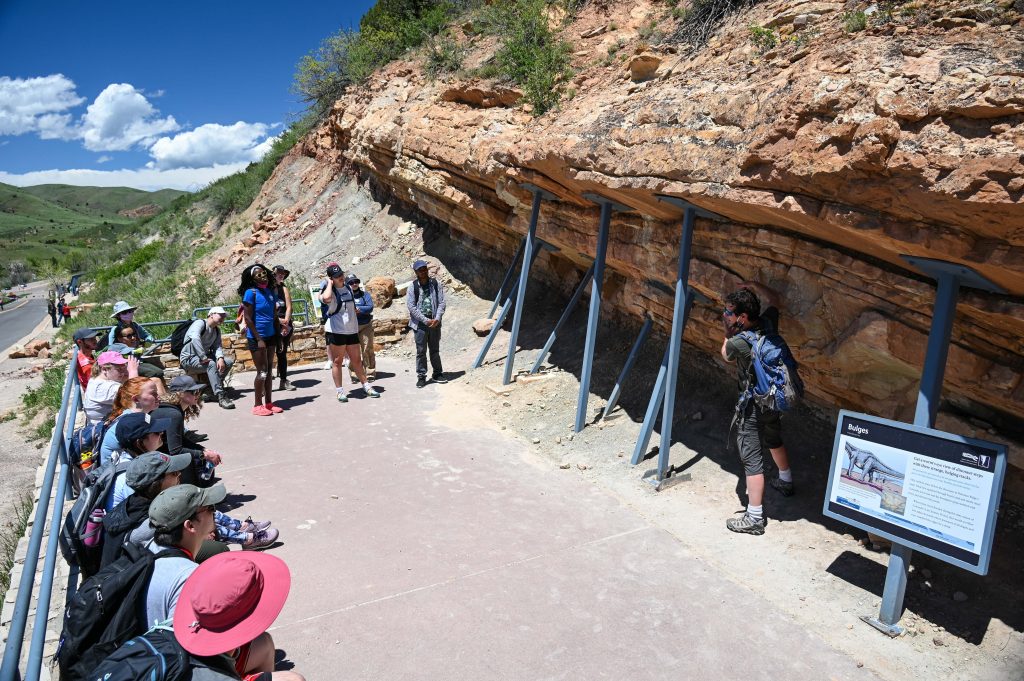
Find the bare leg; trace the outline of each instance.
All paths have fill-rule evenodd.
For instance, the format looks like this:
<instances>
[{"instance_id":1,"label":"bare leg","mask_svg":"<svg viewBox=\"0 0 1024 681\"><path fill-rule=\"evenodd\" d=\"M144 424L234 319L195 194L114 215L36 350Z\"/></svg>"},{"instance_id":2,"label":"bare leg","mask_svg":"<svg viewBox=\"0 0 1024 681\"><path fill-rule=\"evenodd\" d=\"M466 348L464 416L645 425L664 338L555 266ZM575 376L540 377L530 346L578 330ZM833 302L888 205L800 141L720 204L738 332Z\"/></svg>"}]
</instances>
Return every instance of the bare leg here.
<instances>
[{"instance_id":1,"label":"bare leg","mask_svg":"<svg viewBox=\"0 0 1024 681\"><path fill-rule=\"evenodd\" d=\"M247 667L244 674L254 674L272 672L272 678L276 681L305 681L304 677L296 672L286 671L274 672L276 648L272 638L268 633L264 632L251 643Z\"/></svg>"},{"instance_id":2,"label":"bare leg","mask_svg":"<svg viewBox=\"0 0 1024 681\"><path fill-rule=\"evenodd\" d=\"M272 403L272 396L273 380L274 366L276 354L276 348L267 347L265 354L267 366L266 367L264 383L264 403Z\"/></svg>"},{"instance_id":3,"label":"bare leg","mask_svg":"<svg viewBox=\"0 0 1024 681\"><path fill-rule=\"evenodd\" d=\"M770 449L771 455L775 464L780 471L784 471L790 468L788 457L785 446Z\"/></svg>"},{"instance_id":4,"label":"bare leg","mask_svg":"<svg viewBox=\"0 0 1024 681\"><path fill-rule=\"evenodd\" d=\"M257 373L254 382L254 398L256 407L262 406L265 393L265 383L269 381L269 374L267 374L267 360L268 348L257 348L251 352L253 361Z\"/></svg>"},{"instance_id":5,"label":"bare leg","mask_svg":"<svg viewBox=\"0 0 1024 681\"><path fill-rule=\"evenodd\" d=\"M345 354L342 347L329 344L327 347L328 351L328 356L331 362L331 370L335 388L343 388L342 376L343 370L342 364Z\"/></svg>"},{"instance_id":6,"label":"bare leg","mask_svg":"<svg viewBox=\"0 0 1024 681\"><path fill-rule=\"evenodd\" d=\"M764 481L764 474L750 475L746 476L746 483L748 498L748 505L753 506L761 506L763 499L765 482Z\"/></svg>"},{"instance_id":7,"label":"bare leg","mask_svg":"<svg viewBox=\"0 0 1024 681\"><path fill-rule=\"evenodd\" d=\"M349 359L350 369L357 377L361 384L366 384L366 375L362 363L360 355L360 349L358 345L348 345L343 348Z\"/></svg>"}]
</instances>

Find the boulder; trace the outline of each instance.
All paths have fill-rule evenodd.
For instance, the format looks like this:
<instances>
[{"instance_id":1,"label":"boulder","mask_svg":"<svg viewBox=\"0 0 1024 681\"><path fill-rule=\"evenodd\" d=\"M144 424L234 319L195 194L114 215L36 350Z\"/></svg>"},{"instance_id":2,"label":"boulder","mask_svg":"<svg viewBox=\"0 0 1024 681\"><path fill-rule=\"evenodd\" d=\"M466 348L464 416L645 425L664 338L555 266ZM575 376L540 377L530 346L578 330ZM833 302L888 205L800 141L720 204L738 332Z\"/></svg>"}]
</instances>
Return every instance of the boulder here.
<instances>
[{"instance_id":1,"label":"boulder","mask_svg":"<svg viewBox=\"0 0 1024 681\"><path fill-rule=\"evenodd\" d=\"M25 350L33 354L30 356L36 356L41 350L50 348L51 346L49 340L38 338L26 343Z\"/></svg>"},{"instance_id":2,"label":"boulder","mask_svg":"<svg viewBox=\"0 0 1024 681\"><path fill-rule=\"evenodd\" d=\"M29 353L24 346L17 345L9 352L8 357L12 359L16 359L33 357L35 355L33 353Z\"/></svg>"},{"instance_id":3,"label":"boulder","mask_svg":"<svg viewBox=\"0 0 1024 681\"><path fill-rule=\"evenodd\" d=\"M628 64L628 69L630 73L631 80L636 81L645 81L654 78L658 68L662 62L661 58L653 54L646 52L632 56Z\"/></svg>"},{"instance_id":4,"label":"boulder","mask_svg":"<svg viewBox=\"0 0 1024 681\"><path fill-rule=\"evenodd\" d=\"M491 318L477 319L473 324L472 327L477 336L486 336L490 333L494 326L495 320Z\"/></svg>"},{"instance_id":5,"label":"boulder","mask_svg":"<svg viewBox=\"0 0 1024 681\"><path fill-rule=\"evenodd\" d=\"M390 277L374 277L363 283L363 287L370 295L373 300L375 308L387 308L397 294L396 281Z\"/></svg>"}]
</instances>

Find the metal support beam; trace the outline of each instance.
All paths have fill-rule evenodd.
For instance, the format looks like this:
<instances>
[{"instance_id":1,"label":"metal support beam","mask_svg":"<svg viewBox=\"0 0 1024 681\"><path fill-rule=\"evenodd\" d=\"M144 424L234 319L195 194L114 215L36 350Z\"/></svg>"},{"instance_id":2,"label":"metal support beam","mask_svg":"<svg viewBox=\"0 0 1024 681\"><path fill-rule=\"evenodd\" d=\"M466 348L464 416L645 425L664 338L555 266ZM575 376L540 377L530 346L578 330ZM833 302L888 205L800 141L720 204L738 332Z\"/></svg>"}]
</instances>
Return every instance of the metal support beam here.
<instances>
[{"instance_id":1,"label":"metal support beam","mask_svg":"<svg viewBox=\"0 0 1024 681\"><path fill-rule=\"evenodd\" d=\"M491 308L487 316L488 319L493 318L494 314L500 303L505 295L505 289L512 279L514 273L522 255L526 244L526 237L524 237L508 270L503 279Z\"/></svg>"},{"instance_id":2,"label":"metal support beam","mask_svg":"<svg viewBox=\"0 0 1024 681\"><path fill-rule=\"evenodd\" d=\"M646 454L657 418L661 412L660 408L663 404L665 385L665 377L667 373L669 348L666 348L655 382L651 398L649 402L631 460L632 466L640 463Z\"/></svg>"},{"instance_id":3,"label":"metal support beam","mask_svg":"<svg viewBox=\"0 0 1024 681\"><path fill-rule=\"evenodd\" d=\"M542 199L552 200L556 198L553 194L533 185L523 183L522 187L529 190L533 193L533 199L530 222L527 234L525 238L524 265L520 271L514 316L508 350L503 375L503 385L508 385L511 380L526 291L530 269L535 256L534 251L536 244L536 232Z\"/></svg>"},{"instance_id":4,"label":"metal support beam","mask_svg":"<svg viewBox=\"0 0 1024 681\"><path fill-rule=\"evenodd\" d=\"M519 281L516 281L513 285L489 334L471 367L474 369L479 368L487 354L497 334L502 326L513 306L513 302L519 286ZM529 269L540 250L534 243L531 256L531 260L526 264L525 269Z\"/></svg>"},{"instance_id":5,"label":"metal support beam","mask_svg":"<svg viewBox=\"0 0 1024 681\"><path fill-rule=\"evenodd\" d=\"M621 395L622 386L633 367L641 349L647 338L653 323L653 321L649 316L645 315L645 320L627 358L624 366L618 378L606 405L602 415L602 419L607 417L614 409Z\"/></svg>"},{"instance_id":6,"label":"metal support beam","mask_svg":"<svg viewBox=\"0 0 1024 681\"><path fill-rule=\"evenodd\" d=\"M559 333L567 322L582 296L594 273L594 266L592 263L581 280L561 316L554 329L547 340L538 357L531 369L529 374L536 374L546 359Z\"/></svg>"},{"instance_id":7,"label":"metal support beam","mask_svg":"<svg viewBox=\"0 0 1024 681\"><path fill-rule=\"evenodd\" d=\"M936 296L915 413L914 425L932 428L939 405L953 323L955 319L958 291L962 285L997 293L1005 293L1004 289L977 272L960 264L934 259L900 256L917 269L937 280ZM899 543L893 543L878 617L863 616L862 620L891 637L899 636L903 630L899 624L903 611L903 605L909 569L913 553L912 549Z\"/></svg>"},{"instance_id":8,"label":"metal support beam","mask_svg":"<svg viewBox=\"0 0 1024 681\"><path fill-rule=\"evenodd\" d=\"M584 349L584 354L574 431L578 433L583 430L585 424L593 361L596 349L597 329L599 323L602 291L609 230L612 212L616 210L629 210L629 208L600 195L592 194L583 194L585 198L601 205L600 223L597 240L587 328Z\"/></svg>"}]
</instances>

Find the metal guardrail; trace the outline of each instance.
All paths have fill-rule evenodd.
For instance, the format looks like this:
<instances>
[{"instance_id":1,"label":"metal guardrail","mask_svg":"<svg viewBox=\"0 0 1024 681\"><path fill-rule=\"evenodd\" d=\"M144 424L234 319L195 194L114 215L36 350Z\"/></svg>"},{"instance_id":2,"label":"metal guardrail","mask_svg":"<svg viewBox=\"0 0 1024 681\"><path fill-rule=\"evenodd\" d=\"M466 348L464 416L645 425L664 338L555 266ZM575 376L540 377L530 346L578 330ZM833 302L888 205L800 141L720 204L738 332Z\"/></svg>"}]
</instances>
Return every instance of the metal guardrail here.
<instances>
[{"instance_id":1,"label":"metal guardrail","mask_svg":"<svg viewBox=\"0 0 1024 681\"><path fill-rule=\"evenodd\" d=\"M303 321L303 325L309 325L309 305L307 300L300 298L293 298L292 303L293 307L292 318L302 317ZM193 309L193 319L201 318L199 313L204 313L203 316L213 307L201 307ZM225 310L230 311L237 310L241 305L233 304L235 305L221 305ZM235 324L235 318L230 316L225 320L224 324ZM301 304L301 310L294 309Z\"/></svg>"},{"instance_id":2,"label":"metal guardrail","mask_svg":"<svg viewBox=\"0 0 1024 681\"><path fill-rule=\"evenodd\" d=\"M58 536L63 516L64 501L69 499L70 473L68 454L72 433L74 426L74 416L80 407L81 395L76 371L78 350L76 346L72 354L65 381L61 406L57 415L44 475L24 563L6 646L0 668L0 681L16 681L20 679L19 664L24 641L45 524L47 520L55 473L59 462L60 470L49 528L43 570L38 591L36 610L24 681L38 681L42 670L42 661L58 547ZM72 568L71 584L76 583L76 569ZM74 592L69 588L68 599Z\"/></svg>"}]
</instances>

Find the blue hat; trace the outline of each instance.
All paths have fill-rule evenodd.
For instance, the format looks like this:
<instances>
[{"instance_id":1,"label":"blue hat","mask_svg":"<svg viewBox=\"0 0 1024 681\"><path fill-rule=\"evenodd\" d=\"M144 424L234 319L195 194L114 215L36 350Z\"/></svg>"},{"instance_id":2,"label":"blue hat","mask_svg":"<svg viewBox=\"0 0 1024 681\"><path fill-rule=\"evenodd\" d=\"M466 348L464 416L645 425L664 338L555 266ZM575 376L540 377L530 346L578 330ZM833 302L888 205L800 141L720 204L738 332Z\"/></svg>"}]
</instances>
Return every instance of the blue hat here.
<instances>
[{"instance_id":1,"label":"blue hat","mask_svg":"<svg viewBox=\"0 0 1024 681\"><path fill-rule=\"evenodd\" d=\"M106 350L116 352L123 355L131 354L135 351L133 349L123 343L117 342L118 343L113 343L107 346Z\"/></svg>"},{"instance_id":2,"label":"blue hat","mask_svg":"<svg viewBox=\"0 0 1024 681\"><path fill-rule=\"evenodd\" d=\"M413 263L412 268L414 271L429 266L425 260L419 259Z\"/></svg>"}]
</instances>

